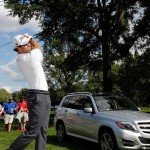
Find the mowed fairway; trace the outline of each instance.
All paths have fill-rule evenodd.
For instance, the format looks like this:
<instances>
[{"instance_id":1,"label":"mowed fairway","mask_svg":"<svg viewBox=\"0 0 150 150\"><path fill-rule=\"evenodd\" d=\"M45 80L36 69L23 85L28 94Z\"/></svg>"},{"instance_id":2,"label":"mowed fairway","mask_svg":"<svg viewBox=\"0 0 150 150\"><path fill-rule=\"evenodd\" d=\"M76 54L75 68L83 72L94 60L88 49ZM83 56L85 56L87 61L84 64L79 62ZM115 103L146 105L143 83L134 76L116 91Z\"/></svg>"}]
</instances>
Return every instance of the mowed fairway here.
<instances>
[{"instance_id":1,"label":"mowed fairway","mask_svg":"<svg viewBox=\"0 0 150 150\"><path fill-rule=\"evenodd\" d=\"M50 125L48 131L47 137L47 141L46 150L98 150L98 144L93 143L88 141L82 140L77 138L69 137L67 141L61 144L58 141L56 137L56 133L55 129L53 125L53 118L51 118L50 121ZM14 122L12 131L9 133L5 131L3 120L1 120L0 123L0 150L6 150L11 143L23 132L21 131L17 131L17 123L16 121ZM27 150L34 150L34 145L35 141L31 142L26 149Z\"/></svg>"}]
</instances>

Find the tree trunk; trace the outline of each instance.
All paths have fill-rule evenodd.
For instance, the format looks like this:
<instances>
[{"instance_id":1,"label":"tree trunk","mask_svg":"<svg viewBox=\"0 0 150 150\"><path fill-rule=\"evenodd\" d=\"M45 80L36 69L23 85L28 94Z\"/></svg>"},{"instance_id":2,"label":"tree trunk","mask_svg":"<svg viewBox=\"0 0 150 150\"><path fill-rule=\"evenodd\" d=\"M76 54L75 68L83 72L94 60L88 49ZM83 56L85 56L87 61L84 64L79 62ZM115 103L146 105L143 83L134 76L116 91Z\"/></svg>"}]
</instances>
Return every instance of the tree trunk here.
<instances>
[{"instance_id":1,"label":"tree trunk","mask_svg":"<svg viewBox=\"0 0 150 150\"><path fill-rule=\"evenodd\" d=\"M111 72L111 65L109 61L109 54L110 50L108 45L105 41L102 45L103 59L103 89L104 87L103 91L106 92L112 92L112 87Z\"/></svg>"}]
</instances>

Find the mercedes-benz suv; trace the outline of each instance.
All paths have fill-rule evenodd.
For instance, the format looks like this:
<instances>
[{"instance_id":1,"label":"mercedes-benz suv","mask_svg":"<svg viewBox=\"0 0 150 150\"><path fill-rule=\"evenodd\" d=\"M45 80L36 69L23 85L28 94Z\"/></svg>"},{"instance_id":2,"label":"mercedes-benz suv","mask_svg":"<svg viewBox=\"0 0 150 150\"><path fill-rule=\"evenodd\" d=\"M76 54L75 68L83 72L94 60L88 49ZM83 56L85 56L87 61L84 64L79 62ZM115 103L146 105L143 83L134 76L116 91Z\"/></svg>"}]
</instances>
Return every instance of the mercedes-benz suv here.
<instances>
[{"instance_id":1,"label":"mercedes-benz suv","mask_svg":"<svg viewBox=\"0 0 150 150\"><path fill-rule=\"evenodd\" d=\"M74 93L71 93L63 97L62 101L56 111L54 119L54 124L56 128L58 138L61 143L68 135L88 140L94 142L99 143L99 149L104 150L119 150L117 149L127 150L150 149L150 114L139 111L139 110L129 99L124 96L119 94L105 93L101 93L93 95L87 92L78 92Z\"/></svg>"}]
</instances>

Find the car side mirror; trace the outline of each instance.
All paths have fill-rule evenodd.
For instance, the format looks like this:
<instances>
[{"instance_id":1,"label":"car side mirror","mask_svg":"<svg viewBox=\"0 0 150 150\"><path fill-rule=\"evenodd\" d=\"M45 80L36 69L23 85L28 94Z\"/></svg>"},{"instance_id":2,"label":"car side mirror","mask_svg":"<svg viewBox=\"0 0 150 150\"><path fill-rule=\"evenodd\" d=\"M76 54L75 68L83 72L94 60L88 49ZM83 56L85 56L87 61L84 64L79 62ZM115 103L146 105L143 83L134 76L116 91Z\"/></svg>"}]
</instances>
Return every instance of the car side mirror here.
<instances>
[{"instance_id":1,"label":"car side mirror","mask_svg":"<svg viewBox=\"0 0 150 150\"><path fill-rule=\"evenodd\" d=\"M93 112L92 108L84 108L84 112L88 113L92 113Z\"/></svg>"}]
</instances>

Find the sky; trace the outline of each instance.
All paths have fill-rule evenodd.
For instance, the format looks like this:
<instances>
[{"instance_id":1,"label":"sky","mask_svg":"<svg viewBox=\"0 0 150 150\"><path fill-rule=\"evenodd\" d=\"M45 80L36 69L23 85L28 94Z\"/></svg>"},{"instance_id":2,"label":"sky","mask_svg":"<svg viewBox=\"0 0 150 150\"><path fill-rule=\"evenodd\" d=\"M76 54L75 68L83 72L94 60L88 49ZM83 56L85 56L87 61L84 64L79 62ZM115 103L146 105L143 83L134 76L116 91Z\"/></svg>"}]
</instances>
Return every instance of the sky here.
<instances>
[{"instance_id":1,"label":"sky","mask_svg":"<svg viewBox=\"0 0 150 150\"><path fill-rule=\"evenodd\" d=\"M9 92L12 93L12 92L21 90L23 88L28 88L28 85L24 78L18 69L15 58L17 57L17 53L13 51L13 43L12 45L13 38L15 35L27 33L30 35L34 36L36 33L40 31L40 30L38 27L38 22L33 19L28 23L24 25L19 25L18 17L14 17L8 16L10 10L4 9L3 3L0 0L0 89L3 88Z\"/></svg>"}]
</instances>

